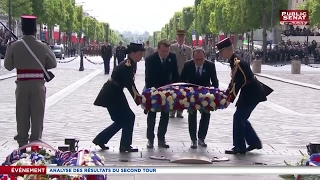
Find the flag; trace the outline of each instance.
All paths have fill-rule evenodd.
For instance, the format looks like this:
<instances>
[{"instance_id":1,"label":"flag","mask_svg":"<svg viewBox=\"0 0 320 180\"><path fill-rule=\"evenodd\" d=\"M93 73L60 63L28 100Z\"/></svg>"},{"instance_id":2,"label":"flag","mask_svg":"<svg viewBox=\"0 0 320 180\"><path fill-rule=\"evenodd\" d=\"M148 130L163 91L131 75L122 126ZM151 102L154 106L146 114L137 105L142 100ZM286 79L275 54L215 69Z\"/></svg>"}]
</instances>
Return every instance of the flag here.
<instances>
[{"instance_id":1,"label":"flag","mask_svg":"<svg viewBox=\"0 0 320 180\"><path fill-rule=\"evenodd\" d=\"M196 44L196 34L194 30L192 30L192 45L195 46L196 46L197 42Z\"/></svg>"},{"instance_id":2,"label":"flag","mask_svg":"<svg viewBox=\"0 0 320 180\"><path fill-rule=\"evenodd\" d=\"M83 43L84 33L82 32L81 34L80 43Z\"/></svg>"},{"instance_id":3,"label":"flag","mask_svg":"<svg viewBox=\"0 0 320 180\"><path fill-rule=\"evenodd\" d=\"M74 31L71 35L71 42L73 43L77 43L77 33L75 32Z\"/></svg>"},{"instance_id":4,"label":"flag","mask_svg":"<svg viewBox=\"0 0 320 180\"><path fill-rule=\"evenodd\" d=\"M219 41L223 41L221 40L225 39L225 36L223 32L220 32L219 35Z\"/></svg>"},{"instance_id":5,"label":"flag","mask_svg":"<svg viewBox=\"0 0 320 180\"><path fill-rule=\"evenodd\" d=\"M198 45L199 46L203 46L203 41L202 36L199 36Z\"/></svg>"},{"instance_id":6,"label":"flag","mask_svg":"<svg viewBox=\"0 0 320 180\"><path fill-rule=\"evenodd\" d=\"M53 32L54 30L53 35L54 40L59 40L59 35L60 31L59 26L55 26Z\"/></svg>"}]
</instances>

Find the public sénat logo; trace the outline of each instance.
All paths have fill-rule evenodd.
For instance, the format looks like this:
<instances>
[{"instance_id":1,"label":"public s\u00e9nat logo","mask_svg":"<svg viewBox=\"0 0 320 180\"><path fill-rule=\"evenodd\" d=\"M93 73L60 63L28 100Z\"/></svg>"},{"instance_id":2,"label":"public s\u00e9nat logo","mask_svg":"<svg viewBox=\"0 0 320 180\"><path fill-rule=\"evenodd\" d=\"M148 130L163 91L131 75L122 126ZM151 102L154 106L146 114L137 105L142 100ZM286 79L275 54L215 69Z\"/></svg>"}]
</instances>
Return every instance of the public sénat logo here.
<instances>
[{"instance_id":1,"label":"public s\u00e9nat logo","mask_svg":"<svg viewBox=\"0 0 320 180\"><path fill-rule=\"evenodd\" d=\"M280 24L283 25L287 24L292 25L307 25L309 24L309 20L308 11L306 10L280 10Z\"/></svg>"}]
</instances>

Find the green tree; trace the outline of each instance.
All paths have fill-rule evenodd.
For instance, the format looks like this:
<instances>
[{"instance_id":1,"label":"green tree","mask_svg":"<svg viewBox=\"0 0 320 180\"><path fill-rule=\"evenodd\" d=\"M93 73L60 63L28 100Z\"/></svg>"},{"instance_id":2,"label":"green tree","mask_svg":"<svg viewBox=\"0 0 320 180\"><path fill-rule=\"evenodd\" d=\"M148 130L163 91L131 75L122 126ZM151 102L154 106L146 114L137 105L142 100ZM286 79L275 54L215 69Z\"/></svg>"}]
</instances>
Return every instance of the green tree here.
<instances>
[{"instance_id":1,"label":"green tree","mask_svg":"<svg viewBox=\"0 0 320 180\"><path fill-rule=\"evenodd\" d=\"M26 14L32 14L32 2L27 0L11 0L11 7L12 17L17 19L20 18L21 15ZM1 9L5 11L8 15L8 9L9 11L8 4L8 0L0 0L1 5Z\"/></svg>"},{"instance_id":2,"label":"green tree","mask_svg":"<svg viewBox=\"0 0 320 180\"><path fill-rule=\"evenodd\" d=\"M312 26L316 26L320 25L320 1L316 0L305 0L303 4L300 8L301 9L308 10L309 20L309 24Z\"/></svg>"}]
</instances>

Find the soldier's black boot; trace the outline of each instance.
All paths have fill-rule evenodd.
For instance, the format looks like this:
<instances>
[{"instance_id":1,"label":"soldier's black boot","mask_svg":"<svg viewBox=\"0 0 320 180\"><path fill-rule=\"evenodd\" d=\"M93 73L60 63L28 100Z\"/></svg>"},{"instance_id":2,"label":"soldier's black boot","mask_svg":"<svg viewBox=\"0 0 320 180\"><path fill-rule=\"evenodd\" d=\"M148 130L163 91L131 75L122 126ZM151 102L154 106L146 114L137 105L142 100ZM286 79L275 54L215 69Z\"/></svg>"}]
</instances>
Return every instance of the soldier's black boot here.
<instances>
[{"instance_id":1,"label":"soldier's black boot","mask_svg":"<svg viewBox=\"0 0 320 180\"><path fill-rule=\"evenodd\" d=\"M130 146L128 147L120 147L119 151L120 149L120 152L138 152L138 149L137 148L133 148Z\"/></svg>"},{"instance_id":2,"label":"soldier's black boot","mask_svg":"<svg viewBox=\"0 0 320 180\"><path fill-rule=\"evenodd\" d=\"M98 146L103 150L109 150L109 147L105 146L105 144L100 142L95 138L92 142L96 145Z\"/></svg>"}]
</instances>

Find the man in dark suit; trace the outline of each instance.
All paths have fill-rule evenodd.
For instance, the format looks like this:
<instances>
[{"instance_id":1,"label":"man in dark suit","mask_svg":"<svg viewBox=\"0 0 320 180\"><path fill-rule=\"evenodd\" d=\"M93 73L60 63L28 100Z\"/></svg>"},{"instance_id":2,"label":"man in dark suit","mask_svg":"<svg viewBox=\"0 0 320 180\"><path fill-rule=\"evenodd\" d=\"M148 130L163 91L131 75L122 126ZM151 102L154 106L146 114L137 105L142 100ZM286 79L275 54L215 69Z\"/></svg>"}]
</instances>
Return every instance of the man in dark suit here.
<instances>
[{"instance_id":1,"label":"man in dark suit","mask_svg":"<svg viewBox=\"0 0 320 180\"><path fill-rule=\"evenodd\" d=\"M147 89L153 87L158 88L174 82L177 82L179 78L176 56L175 54L170 52L170 42L167 40L161 40L158 44L158 51L146 58L145 63L145 85ZM169 148L169 145L167 145L165 140L165 136L167 129L169 118L169 112L161 112L157 135L158 139L158 147ZM147 148L153 148L155 135L154 134L155 121L156 117L156 112L149 111L147 117L147 137L148 141Z\"/></svg>"},{"instance_id":2,"label":"man in dark suit","mask_svg":"<svg viewBox=\"0 0 320 180\"><path fill-rule=\"evenodd\" d=\"M112 48L109 44L107 39L106 42L101 48L101 55L103 59L104 63L104 66L105 74L109 74L110 68L110 60L112 56Z\"/></svg>"},{"instance_id":3,"label":"man in dark suit","mask_svg":"<svg viewBox=\"0 0 320 180\"><path fill-rule=\"evenodd\" d=\"M205 52L202 48L198 48L193 51L193 60L187 61L185 63L180 76L180 81L195 84L201 86L209 86L213 87L218 88L219 84L216 72L215 64L209 61L205 60ZM198 136L198 144L203 147L207 147L207 144L205 143L205 139L208 130L210 118L210 112L201 112L201 117L199 125ZM197 146L197 135L196 137L197 129L197 111L193 111L188 113L188 118L189 132L191 140L191 148L196 150Z\"/></svg>"},{"instance_id":4,"label":"man in dark suit","mask_svg":"<svg viewBox=\"0 0 320 180\"><path fill-rule=\"evenodd\" d=\"M262 149L262 144L256 133L248 120L252 112L259 103L267 100L266 96L268 96L273 90L267 86L262 83L258 81L251 69L249 64L245 61L238 58L234 53L232 44L231 39L227 38L216 44L219 54L222 59L227 59L230 64L231 70L231 81L226 92L228 95L228 101L233 103L241 88L241 90L236 106L237 108L233 118L233 143L234 147L230 150L225 151L226 154L244 154L248 151L251 151L255 149ZM246 141L249 146L246 148Z\"/></svg>"},{"instance_id":5,"label":"man in dark suit","mask_svg":"<svg viewBox=\"0 0 320 180\"><path fill-rule=\"evenodd\" d=\"M122 42L120 40L119 45L117 48L116 46L115 55L118 61L118 66L123 60L124 62L124 60L126 56L126 48L124 47Z\"/></svg>"},{"instance_id":6,"label":"man in dark suit","mask_svg":"<svg viewBox=\"0 0 320 180\"><path fill-rule=\"evenodd\" d=\"M94 105L103 107L107 108L108 112L114 122L110 126L106 128L97 135L93 141L94 144L99 146L101 149L106 150L110 148L104 145L122 128L122 133L120 143L120 152L138 152L138 149L132 147L132 137L135 120L135 115L128 104L127 99L123 91L124 88L127 88L137 105L140 105L142 98L135 86L134 78L138 62L142 59L143 54L145 50L142 44L131 43L126 50L128 55L128 59L122 62L117 66L114 69L111 75L111 77L104 85L94 103Z\"/></svg>"}]
</instances>

